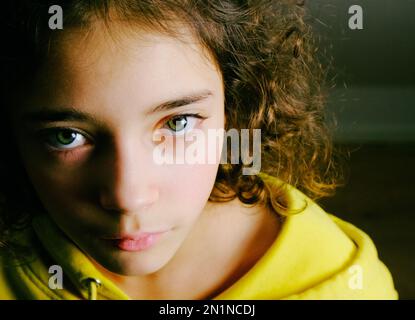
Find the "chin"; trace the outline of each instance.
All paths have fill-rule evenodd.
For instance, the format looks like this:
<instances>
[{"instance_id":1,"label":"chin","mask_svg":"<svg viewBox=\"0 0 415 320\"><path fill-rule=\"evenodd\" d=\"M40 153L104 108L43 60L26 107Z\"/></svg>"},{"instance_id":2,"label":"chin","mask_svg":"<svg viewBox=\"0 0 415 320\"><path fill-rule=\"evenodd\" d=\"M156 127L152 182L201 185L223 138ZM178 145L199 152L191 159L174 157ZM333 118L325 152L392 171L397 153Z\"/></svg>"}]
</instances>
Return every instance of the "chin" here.
<instances>
[{"instance_id":1,"label":"chin","mask_svg":"<svg viewBox=\"0 0 415 320\"><path fill-rule=\"evenodd\" d=\"M156 272L160 270L170 261L170 257L165 257L155 256L139 257L141 258L134 257L134 253L129 257L120 257L111 261L106 261L102 263L99 262L100 265L112 273L122 276L144 276L149 275Z\"/></svg>"},{"instance_id":2,"label":"chin","mask_svg":"<svg viewBox=\"0 0 415 320\"><path fill-rule=\"evenodd\" d=\"M151 261L153 262L141 263L135 263L118 269L116 273L117 273L124 276L146 276L155 273L163 268L163 267L167 264L156 261Z\"/></svg>"}]
</instances>

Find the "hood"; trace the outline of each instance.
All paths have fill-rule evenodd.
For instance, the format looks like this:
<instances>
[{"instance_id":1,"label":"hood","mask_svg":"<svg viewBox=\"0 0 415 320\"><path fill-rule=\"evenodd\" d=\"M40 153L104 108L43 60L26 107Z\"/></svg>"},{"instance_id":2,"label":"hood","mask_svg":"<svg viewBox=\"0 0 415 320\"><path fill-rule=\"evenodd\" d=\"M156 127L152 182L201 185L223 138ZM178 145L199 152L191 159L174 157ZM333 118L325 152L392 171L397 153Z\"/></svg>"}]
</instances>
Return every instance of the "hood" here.
<instances>
[{"instance_id":1,"label":"hood","mask_svg":"<svg viewBox=\"0 0 415 320\"><path fill-rule=\"evenodd\" d=\"M264 174L260 175L268 186L284 187L288 208L297 213L288 215L275 241L254 267L250 270L232 286L216 297L216 299L304 299L308 300L323 299L398 299L398 294L394 287L392 276L387 268L379 259L375 245L368 235L353 225L327 213L308 197L291 185L285 184L280 180Z\"/></svg>"},{"instance_id":2,"label":"hood","mask_svg":"<svg viewBox=\"0 0 415 320\"><path fill-rule=\"evenodd\" d=\"M213 299L375 299L397 299L398 295L394 287L390 272L378 257L377 251L370 237L354 226L329 214L295 188L285 184L288 200L291 208L306 208L299 213L287 216L277 237L272 245L250 270L227 289ZM35 249L33 259L24 263L14 261L13 267L2 267L4 271L0 271L0 292L14 292L14 296L23 296L27 299L113 299L122 300L130 298L113 283L99 272L84 253L68 239L52 220L46 215L40 215L33 219L33 234L27 238ZM48 267L52 265L60 265L64 271L63 290L49 288L48 283L50 275ZM279 181L273 178L265 182L273 184Z\"/></svg>"}]
</instances>

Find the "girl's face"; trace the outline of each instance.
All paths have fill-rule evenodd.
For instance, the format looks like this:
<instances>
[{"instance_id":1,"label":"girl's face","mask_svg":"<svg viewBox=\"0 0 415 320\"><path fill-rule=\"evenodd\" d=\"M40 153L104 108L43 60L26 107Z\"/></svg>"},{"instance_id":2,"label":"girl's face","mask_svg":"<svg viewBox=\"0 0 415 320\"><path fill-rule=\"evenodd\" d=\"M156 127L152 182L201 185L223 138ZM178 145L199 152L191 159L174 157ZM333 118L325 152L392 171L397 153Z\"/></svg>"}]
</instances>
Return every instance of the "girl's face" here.
<instances>
[{"instance_id":1,"label":"girl's face","mask_svg":"<svg viewBox=\"0 0 415 320\"><path fill-rule=\"evenodd\" d=\"M169 135L175 145L186 142L183 134L198 129L206 133L210 129L224 129L224 94L221 73L200 46L189 36L186 42L159 34L126 32L120 37L114 38L105 33L104 28L96 28L89 33L71 30L61 38L53 56L37 77L33 92L14 115L14 127L20 151L26 171L45 209L61 229L88 255L108 270L121 275L143 275L152 273L163 267L179 249L205 207L215 181L222 144L219 140L216 164L156 164L153 151L159 143L154 141L153 135L159 128ZM157 236L143 234L163 231Z\"/></svg>"}]
</instances>

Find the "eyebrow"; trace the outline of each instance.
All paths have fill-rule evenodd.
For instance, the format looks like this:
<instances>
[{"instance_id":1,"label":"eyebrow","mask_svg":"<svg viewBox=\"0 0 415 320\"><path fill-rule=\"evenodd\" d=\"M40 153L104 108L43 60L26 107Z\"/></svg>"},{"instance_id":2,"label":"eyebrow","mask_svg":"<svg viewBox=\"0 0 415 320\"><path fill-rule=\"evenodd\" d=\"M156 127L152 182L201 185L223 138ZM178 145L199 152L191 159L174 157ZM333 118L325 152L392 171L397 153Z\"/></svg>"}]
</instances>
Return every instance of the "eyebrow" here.
<instances>
[{"instance_id":1,"label":"eyebrow","mask_svg":"<svg viewBox=\"0 0 415 320\"><path fill-rule=\"evenodd\" d=\"M69 107L64 110L44 109L37 111L29 112L22 116L23 121L30 122L40 122L38 123L47 122L72 121L90 121L98 123L100 122L92 115L88 113L83 112L74 108Z\"/></svg>"},{"instance_id":2,"label":"eyebrow","mask_svg":"<svg viewBox=\"0 0 415 320\"><path fill-rule=\"evenodd\" d=\"M70 121L89 121L97 123L101 123L95 116L71 107L65 107L64 110L47 109L47 108L40 110L29 112L21 116L23 120L29 122L47 122ZM146 116L157 113L174 109L203 101L213 95L211 91L206 90L199 93L187 95L171 100L165 102L148 111L144 112Z\"/></svg>"},{"instance_id":3,"label":"eyebrow","mask_svg":"<svg viewBox=\"0 0 415 320\"><path fill-rule=\"evenodd\" d=\"M183 96L177 99L168 101L161 104L146 113L146 115L154 114L159 112L166 111L177 108L196 103L200 102L212 96L212 92L207 90L202 92L194 94Z\"/></svg>"}]
</instances>

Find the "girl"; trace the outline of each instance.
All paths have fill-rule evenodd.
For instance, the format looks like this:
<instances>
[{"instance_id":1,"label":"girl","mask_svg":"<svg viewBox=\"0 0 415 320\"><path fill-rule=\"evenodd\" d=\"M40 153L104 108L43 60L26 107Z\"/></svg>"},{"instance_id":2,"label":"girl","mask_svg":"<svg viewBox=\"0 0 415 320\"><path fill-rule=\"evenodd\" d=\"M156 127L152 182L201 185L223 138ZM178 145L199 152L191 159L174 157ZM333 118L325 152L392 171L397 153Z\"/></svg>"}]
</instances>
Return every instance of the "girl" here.
<instances>
[{"instance_id":1,"label":"girl","mask_svg":"<svg viewBox=\"0 0 415 320\"><path fill-rule=\"evenodd\" d=\"M324 212L313 200L331 194L337 184L338 172L332 161L331 146L323 116L323 70L313 56L315 51L302 6L287 0L227 0L215 1L173 0L31 1L6 1L1 30L8 49L1 55L3 128L7 152L2 161L2 179L0 297L4 299L390 299L397 298L390 273L380 261L370 238L357 228ZM242 149L236 159L232 153L223 135L218 134L219 139L197 139L200 161L192 162L177 150L194 148L189 138L194 132L208 138L208 132L248 129L252 138L254 129L260 130L260 153L253 151L253 158L261 160L261 173L244 174L250 163L242 160L250 151L240 136ZM59 19L59 9L53 17L49 10L53 4L62 9L63 29L51 27L51 19ZM173 159L172 163L159 163L156 153L161 141L168 144L161 154ZM214 161L203 161L214 152Z\"/></svg>"}]
</instances>

